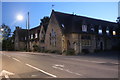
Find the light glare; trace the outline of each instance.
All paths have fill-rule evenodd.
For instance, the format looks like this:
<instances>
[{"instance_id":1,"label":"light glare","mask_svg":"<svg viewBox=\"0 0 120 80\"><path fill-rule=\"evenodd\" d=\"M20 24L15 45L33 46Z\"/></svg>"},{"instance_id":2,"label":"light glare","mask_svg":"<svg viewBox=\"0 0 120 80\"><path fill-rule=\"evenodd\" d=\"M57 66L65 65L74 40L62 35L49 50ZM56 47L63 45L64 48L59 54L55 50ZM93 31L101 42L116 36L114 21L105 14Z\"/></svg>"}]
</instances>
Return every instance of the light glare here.
<instances>
[{"instance_id":1,"label":"light glare","mask_svg":"<svg viewBox=\"0 0 120 80\"><path fill-rule=\"evenodd\" d=\"M23 16L22 15L18 15L17 18L19 20L23 20Z\"/></svg>"}]
</instances>

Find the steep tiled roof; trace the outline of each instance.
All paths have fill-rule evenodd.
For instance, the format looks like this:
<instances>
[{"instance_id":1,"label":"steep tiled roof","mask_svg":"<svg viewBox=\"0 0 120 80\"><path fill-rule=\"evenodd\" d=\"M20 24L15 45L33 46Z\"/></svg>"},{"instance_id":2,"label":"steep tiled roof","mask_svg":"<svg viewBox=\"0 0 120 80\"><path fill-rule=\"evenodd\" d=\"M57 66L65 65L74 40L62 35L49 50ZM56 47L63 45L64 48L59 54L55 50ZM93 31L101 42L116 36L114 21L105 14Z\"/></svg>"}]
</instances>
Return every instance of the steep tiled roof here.
<instances>
[{"instance_id":1,"label":"steep tiled roof","mask_svg":"<svg viewBox=\"0 0 120 80\"><path fill-rule=\"evenodd\" d=\"M70 14L63 13L59 12L53 10L53 14L54 14L59 24L64 32L65 33L71 33L72 32L77 33L81 33L82 32L81 28L82 24L87 24L87 26L91 26L90 25L94 26L94 27L96 30L96 32L98 28L100 25L103 29L104 31L104 27L106 30L106 27L110 27L108 28L112 29L116 26L118 25L116 23L103 20L91 18L87 17L81 16Z\"/></svg>"}]
</instances>

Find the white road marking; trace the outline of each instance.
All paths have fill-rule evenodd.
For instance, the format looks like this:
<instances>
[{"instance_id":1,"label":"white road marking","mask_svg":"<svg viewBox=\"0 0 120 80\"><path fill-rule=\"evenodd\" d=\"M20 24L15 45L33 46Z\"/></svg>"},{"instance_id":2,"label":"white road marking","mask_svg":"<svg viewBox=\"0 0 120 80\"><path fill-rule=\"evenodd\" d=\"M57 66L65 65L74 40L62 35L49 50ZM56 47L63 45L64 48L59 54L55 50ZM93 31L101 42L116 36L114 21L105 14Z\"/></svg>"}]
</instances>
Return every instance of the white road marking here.
<instances>
[{"instance_id":1,"label":"white road marking","mask_svg":"<svg viewBox=\"0 0 120 80\"><path fill-rule=\"evenodd\" d=\"M21 61L15 58L11 58L19 62L21 62Z\"/></svg>"},{"instance_id":2,"label":"white road marking","mask_svg":"<svg viewBox=\"0 0 120 80\"><path fill-rule=\"evenodd\" d=\"M52 65L53 68L65 71L69 73L82 76L83 75L75 72L73 72L67 69L64 69L64 65L56 64L53 66Z\"/></svg>"},{"instance_id":3,"label":"white road marking","mask_svg":"<svg viewBox=\"0 0 120 80\"><path fill-rule=\"evenodd\" d=\"M5 77L7 80L11 80L10 79L8 75L5 75Z\"/></svg>"},{"instance_id":4,"label":"white road marking","mask_svg":"<svg viewBox=\"0 0 120 80\"><path fill-rule=\"evenodd\" d=\"M31 75L32 77L36 77L38 75Z\"/></svg>"},{"instance_id":5,"label":"white road marking","mask_svg":"<svg viewBox=\"0 0 120 80\"><path fill-rule=\"evenodd\" d=\"M14 73L6 71L7 70L2 70L0 74L0 77L5 76L6 79L9 80L10 80L9 75L16 75Z\"/></svg>"},{"instance_id":6,"label":"white road marking","mask_svg":"<svg viewBox=\"0 0 120 80\"><path fill-rule=\"evenodd\" d=\"M51 67L62 70L64 69L54 66Z\"/></svg>"},{"instance_id":7,"label":"white road marking","mask_svg":"<svg viewBox=\"0 0 120 80\"><path fill-rule=\"evenodd\" d=\"M64 67L64 65L59 64L55 64L55 66L60 67Z\"/></svg>"},{"instance_id":8,"label":"white road marking","mask_svg":"<svg viewBox=\"0 0 120 80\"><path fill-rule=\"evenodd\" d=\"M57 76L52 74L40 69L29 64L25 64L30 67L43 73L56 78Z\"/></svg>"}]
</instances>

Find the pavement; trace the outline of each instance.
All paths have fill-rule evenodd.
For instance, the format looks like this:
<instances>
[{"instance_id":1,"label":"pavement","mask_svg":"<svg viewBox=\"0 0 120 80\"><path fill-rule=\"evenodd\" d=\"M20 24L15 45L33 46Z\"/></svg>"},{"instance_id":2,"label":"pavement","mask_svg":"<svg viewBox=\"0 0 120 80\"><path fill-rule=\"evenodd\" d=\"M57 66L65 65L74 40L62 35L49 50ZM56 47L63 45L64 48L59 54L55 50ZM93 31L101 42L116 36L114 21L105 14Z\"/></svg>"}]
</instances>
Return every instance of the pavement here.
<instances>
[{"instance_id":1,"label":"pavement","mask_svg":"<svg viewBox=\"0 0 120 80\"><path fill-rule=\"evenodd\" d=\"M95 55L95 54L82 55L76 56L68 56L53 54L44 53L28 52L19 52L15 51L11 52L7 51L2 51L0 55L0 76L1 78L5 78L11 80L11 78L18 78L22 80L24 78L50 78L48 79L53 78L118 78L118 68L119 62L118 64L118 59L117 55L99 56L101 55L99 54ZM112 52L107 52L106 55L109 53L110 54L112 54ZM120 52L114 52L114 54L118 54ZM113 56L113 58L111 57Z\"/></svg>"}]
</instances>

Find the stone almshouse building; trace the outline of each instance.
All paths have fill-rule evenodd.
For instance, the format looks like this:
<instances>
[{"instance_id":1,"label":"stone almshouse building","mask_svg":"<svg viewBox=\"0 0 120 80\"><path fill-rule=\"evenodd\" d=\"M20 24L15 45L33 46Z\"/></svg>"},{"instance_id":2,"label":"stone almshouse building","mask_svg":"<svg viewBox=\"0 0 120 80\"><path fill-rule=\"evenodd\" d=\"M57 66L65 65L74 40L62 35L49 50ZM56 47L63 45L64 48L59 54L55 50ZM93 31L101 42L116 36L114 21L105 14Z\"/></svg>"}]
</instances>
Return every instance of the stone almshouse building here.
<instances>
[{"instance_id":1,"label":"stone almshouse building","mask_svg":"<svg viewBox=\"0 0 120 80\"><path fill-rule=\"evenodd\" d=\"M90 18L82 16L80 16L72 14L68 14L54 11L53 9L52 11L49 23L46 29L45 30L43 26L39 27L38 26L36 31L33 29L30 30L30 35L33 39L32 38L32 42L30 42L30 46L31 45L36 42L37 45L44 48L46 50L54 51L58 51L62 53L63 52L72 49L74 50L76 54L81 53L84 51L94 52L96 50L108 50L110 49L117 44L120 38L118 36L118 27L117 23L110 22L102 20ZM18 34L16 37L19 36ZM17 45L16 43L15 46ZM33 34L34 32L34 36ZM39 37L36 37L37 36ZM38 39L35 39L36 38ZM32 47L31 48L32 50Z\"/></svg>"}]
</instances>

